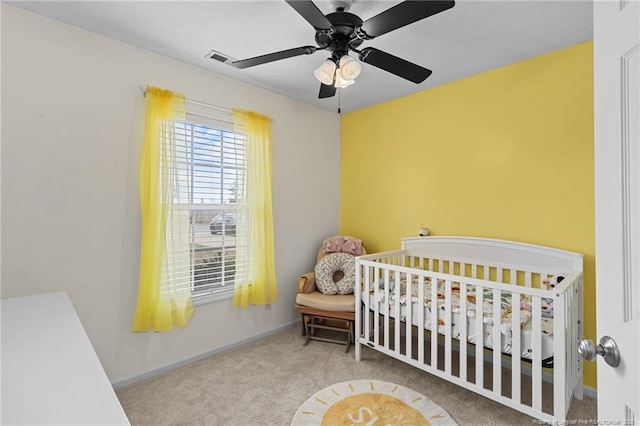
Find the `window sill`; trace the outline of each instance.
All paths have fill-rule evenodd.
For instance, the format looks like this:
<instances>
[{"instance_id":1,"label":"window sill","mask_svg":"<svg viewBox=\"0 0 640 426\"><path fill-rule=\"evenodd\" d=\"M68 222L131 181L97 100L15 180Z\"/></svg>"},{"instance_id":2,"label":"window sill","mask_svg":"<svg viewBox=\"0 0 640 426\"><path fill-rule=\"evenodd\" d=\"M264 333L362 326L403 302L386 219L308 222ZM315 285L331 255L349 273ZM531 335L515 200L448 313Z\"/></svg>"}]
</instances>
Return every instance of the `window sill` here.
<instances>
[{"instance_id":1,"label":"window sill","mask_svg":"<svg viewBox=\"0 0 640 426\"><path fill-rule=\"evenodd\" d=\"M213 293L207 294L196 295L192 296L192 302L194 307L224 300L233 299L233 288L228 289L230 290L221 291Z\"/></svg>"}]
</instances>

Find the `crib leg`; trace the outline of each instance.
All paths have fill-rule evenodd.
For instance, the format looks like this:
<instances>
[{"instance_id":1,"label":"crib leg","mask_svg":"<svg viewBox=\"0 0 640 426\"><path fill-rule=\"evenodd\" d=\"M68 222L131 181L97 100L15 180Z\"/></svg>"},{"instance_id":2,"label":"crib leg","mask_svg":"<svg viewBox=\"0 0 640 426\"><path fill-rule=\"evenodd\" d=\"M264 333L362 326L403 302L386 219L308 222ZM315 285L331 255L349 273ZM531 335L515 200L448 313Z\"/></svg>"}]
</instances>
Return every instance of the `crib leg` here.
<instances>
[{"instance_id":1,"label":"crib leg","mask_svg":"<svg viewBox=\"0 0 640 426\"><path fill-rule=\"evenodd\" d=\"M354 325L353 330L353 334L352 336L354 340L355 354L355 358L358 363L361 359L361 348L359 340L360 339L361 331L359 326L359 322L357 319Z\"/></svg>"}]
</instances>

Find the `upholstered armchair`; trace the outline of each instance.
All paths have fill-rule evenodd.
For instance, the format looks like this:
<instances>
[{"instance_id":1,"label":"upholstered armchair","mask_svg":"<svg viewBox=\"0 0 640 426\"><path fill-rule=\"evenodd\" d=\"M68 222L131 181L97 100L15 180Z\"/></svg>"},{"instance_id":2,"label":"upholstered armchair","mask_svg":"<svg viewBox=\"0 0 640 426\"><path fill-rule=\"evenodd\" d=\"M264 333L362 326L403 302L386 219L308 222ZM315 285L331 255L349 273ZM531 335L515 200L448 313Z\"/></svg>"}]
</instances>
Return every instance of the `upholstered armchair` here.
<instances>
[{"instance_id":1,"label":"upholstered armchair","mask_svg":"<svg viewBox=\"0 0 640 426\"><path fill-rule=\"evenodd\" d=\"M347 236L337 236L326 239L317 255L317 263L314 271L303 274L298 281L298 290L295 307L299 310L302 317L302 333L305 338L304 345L313 340L335 343L346 344L346 353L354 341L355 299L353 292L353 286L355 282L355 256L366 254L366 250L360 239ZM318 335L318 331L322 329L346 333L344 340Z\"/></svg>"}]
</instances>

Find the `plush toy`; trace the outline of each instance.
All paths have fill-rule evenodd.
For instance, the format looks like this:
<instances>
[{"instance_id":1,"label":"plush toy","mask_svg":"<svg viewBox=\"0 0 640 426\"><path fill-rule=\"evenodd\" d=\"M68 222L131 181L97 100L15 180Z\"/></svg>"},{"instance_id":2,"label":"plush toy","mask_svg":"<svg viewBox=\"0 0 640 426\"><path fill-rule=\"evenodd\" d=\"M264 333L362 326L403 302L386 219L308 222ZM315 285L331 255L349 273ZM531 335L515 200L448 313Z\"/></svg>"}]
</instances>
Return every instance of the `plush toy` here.
<instances>
[{"instance_id":1,"label":"plush toy","mask_svg":"<svg viewBox=\"0 0 640 426\"><path fill-rule=\"evenodd\" d=\"M542 283L542 287L547 289L554 288L564 280L564 276L556 275L549 278L547 278L543 279Z\"/></svg>"}]
</instances>

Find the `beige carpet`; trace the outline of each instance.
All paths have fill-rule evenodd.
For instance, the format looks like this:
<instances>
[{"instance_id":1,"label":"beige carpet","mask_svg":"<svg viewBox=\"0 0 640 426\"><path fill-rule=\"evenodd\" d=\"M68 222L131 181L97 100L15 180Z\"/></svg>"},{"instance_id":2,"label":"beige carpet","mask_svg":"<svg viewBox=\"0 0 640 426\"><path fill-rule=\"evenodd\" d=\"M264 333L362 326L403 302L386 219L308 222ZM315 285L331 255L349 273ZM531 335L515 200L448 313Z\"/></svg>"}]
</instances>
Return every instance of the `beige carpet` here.
<instances>
[{"instance_id":1,"label":"beige carpet","mask_svg":"<svg viewBox=\"0 0 640 426\"><path fill-rule=\"evenodd\" d=\"M295 327L251 343L116 391L131 424L137 425L236 425L241 426L264 425L290 425L296 410L311 396L330 385L350 380L371 379L385 381L407 387L424 395L447 411L458 424L532 425L532 418L384 355L364 347L362 361L355 361L353 348L346 354L342 345L313 341L303 348L299 327ZM569 414L570 419L596 419L596 401L589 398L573 401ZM549 385L544 394L551 394Z\"/></svg>"}]
</instances>

